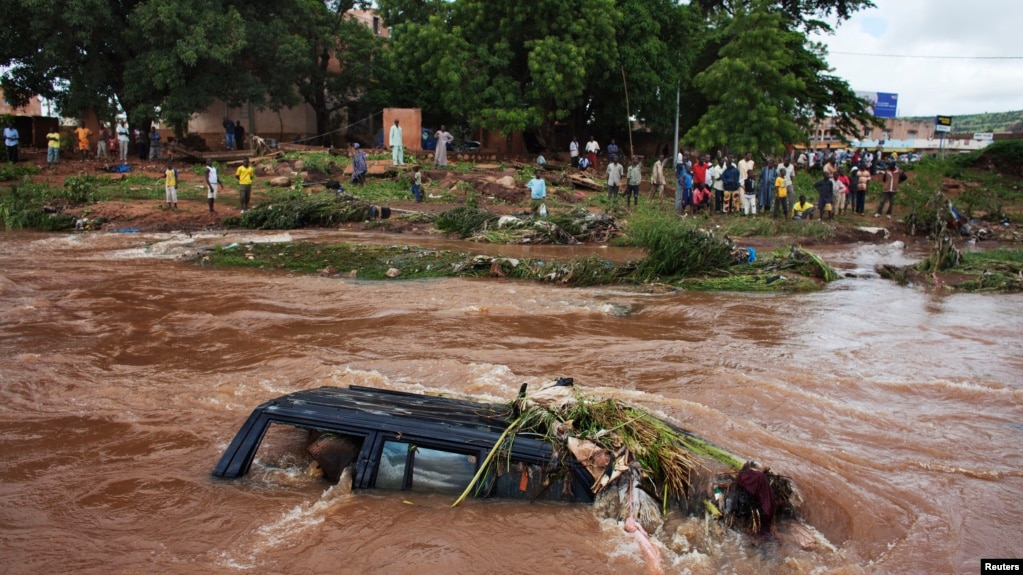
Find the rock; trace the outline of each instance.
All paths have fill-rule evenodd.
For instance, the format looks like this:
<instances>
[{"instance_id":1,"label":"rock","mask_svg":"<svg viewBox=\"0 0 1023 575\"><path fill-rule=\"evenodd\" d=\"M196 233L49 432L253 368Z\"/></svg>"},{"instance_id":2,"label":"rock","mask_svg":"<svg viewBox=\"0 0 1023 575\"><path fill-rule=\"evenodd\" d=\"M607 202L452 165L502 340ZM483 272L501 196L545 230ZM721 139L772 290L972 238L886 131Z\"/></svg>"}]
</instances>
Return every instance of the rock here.
<instances>
[{"instance_id":1,"label":"rock","mask_svg":"<svg viewBox=\"0 0 1023 575\"><path fill-rule=\"evenodd\" d=\"M293 170L301 172L304 168L304 161L300 159L299 159L294 162L293 166Z\"/></svg>"},{"instance_id":2,"label":"rock","mask_svg":"<svg viewBox=\"0 0 1023 575\"><path fill-rule=\"evenodd\" d=\"M309 177L309 172L307 171L300 171L298 175L298 177L304 181L308 181Z\"/></svg>"},{"instance_id":3,"label":"rock","mask_svg":"<svg viewBox=\"0 0 1023 575\"><path fill-rule=\"evenodd\" d=\"M284 174L289 174L292 172L292 168L288 162L281 162L277 164L275 169L275 173L283 175Z\"/></svg>"},{"instance_id":4,"label":"rock","mask_svg":"<svg viewBox=\"0 0 1023 575\"><path fill-rule=\"evenodd\" d=\"M394 278L400 276L401 272L401 271L396 268L391 267L393 268L389 268L386 272L385 275L390 278Z\"/></svg>"},{"instance_id":5,"label":"rock","mask_svg":"<svg viewBox=\"0 0 1023 575\"><path fill-rule=\"evenodd\" d=\"M508 227L520 227L523 225L523 221L521 219L514 216L509 216L501 216L498 221L498 228L500 229Z\"/></svg>"},{"instance_id":6,"label":"rock","mask_svg":"<svg viewBox=\"0 0 1023 575\"><path fill-rule=\"evenodd\" d=\"M517 187L517 182L513 176L505 176L496 180L496 183L507 188L512 188Z\"/></svg>"},{"instance_id":7,"label":"rock","mask_svg":"<svg viewBox=\"0 0 1023 575\"><path fill-rule=\"evenodd\" d=\"M269 185L273 187L289 187L291 184L291 178L287 176L280 176L272 178L269 182Z\"/></svg>"}]
</instances>

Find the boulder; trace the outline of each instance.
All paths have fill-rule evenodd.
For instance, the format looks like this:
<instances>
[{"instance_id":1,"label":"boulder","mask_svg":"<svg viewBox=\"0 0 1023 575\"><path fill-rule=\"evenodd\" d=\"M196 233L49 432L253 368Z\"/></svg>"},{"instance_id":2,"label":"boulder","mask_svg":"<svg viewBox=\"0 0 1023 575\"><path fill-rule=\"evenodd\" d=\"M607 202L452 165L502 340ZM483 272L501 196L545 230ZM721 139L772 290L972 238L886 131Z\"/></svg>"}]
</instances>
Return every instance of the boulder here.
<instances>
[{"instance_id":1,"label":"boulder","mask_svg":"<svg viewBox=\"0 0 1023 575\"><path fill-rule=\"evenodd\" d=\"M272 178L269 182L269 185L273 187L290 187L291 183L291 178L287 176L280 176Z\"/></svg>"}]
</instances>

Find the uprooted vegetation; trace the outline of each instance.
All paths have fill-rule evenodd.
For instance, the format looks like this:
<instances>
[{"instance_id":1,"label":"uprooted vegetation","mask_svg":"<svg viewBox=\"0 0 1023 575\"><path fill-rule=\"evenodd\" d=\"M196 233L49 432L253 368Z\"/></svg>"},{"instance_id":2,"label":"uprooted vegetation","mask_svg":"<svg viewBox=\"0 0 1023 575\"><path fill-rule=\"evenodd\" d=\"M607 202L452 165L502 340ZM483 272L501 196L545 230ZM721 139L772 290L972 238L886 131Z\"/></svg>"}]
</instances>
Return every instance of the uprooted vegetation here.
<instances>
[{"instance_id":1,"label":"uprooted vegetation","mask_svg":"<svg viewBox=\"0 0 1023 575\"><path fill-rule=\"evenodd\" d=\"M921 261L913 265L901 266L884 265L877 268L881 276L895 281L902 285L912 284L934 286L944 290L966 292L1023 292L1023 250L1000 249L981 252L962 252L956 242L965 235L972 235L970 221L965 217L942 194L937 193L927 205L932 239L931 253ZM969 240L976 242L976 235Z\"/></svg>"},{"instance_id":2,"label":"uprooted vegetation","mask_svg":"<svg viewBox=\"0 0 1023 575\"><path fill-rule=\"evenodd\" d=\"M650 534L657 530L669 508L679 507L691 513L701 513L705 508L729 526L753 535L762 531L762 522L772 520L762 516L760 505L751 502L736 480L740 471L750 467L745 459L717 446L694 434L669 424L643 409L615 399L588 397L573 386L571 380L559 379L556 384L527 395L525 385L512 405L514 415L501 441L497 442L455 505L497 473L509 445L519 433L542 437L555 446L554 453L562 459L551 466L553 470L564 469L569 454L590 473L593 483L590 489L596 496L595 508L605 516L625 521L636 521ZM794 515L797 497L790 478L764 470L772 492L773 506L772 515ZM714 491L724 495L717 500Z\"/></svg>"}]
</instances>

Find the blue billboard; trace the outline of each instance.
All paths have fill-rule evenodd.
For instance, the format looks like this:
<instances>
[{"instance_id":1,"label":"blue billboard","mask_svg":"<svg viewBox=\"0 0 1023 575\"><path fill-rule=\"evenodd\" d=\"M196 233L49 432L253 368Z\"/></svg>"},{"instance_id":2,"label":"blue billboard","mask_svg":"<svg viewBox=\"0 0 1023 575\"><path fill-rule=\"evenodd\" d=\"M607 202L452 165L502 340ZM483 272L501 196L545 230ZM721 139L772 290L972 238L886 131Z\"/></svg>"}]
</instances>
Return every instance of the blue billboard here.
<instances>
[{"instance_id":1,"label":"blue billboard","mask_svg":"<svg viewBox=\"0 0 1023 575\"><path fill-rule=\"evenodd\" d=\"M871 92L857 91L856 95L868 102L868 106L875 117L884 118L895 118L897 114L898 95L894 93Z\"/></svg>"}]
</instances>

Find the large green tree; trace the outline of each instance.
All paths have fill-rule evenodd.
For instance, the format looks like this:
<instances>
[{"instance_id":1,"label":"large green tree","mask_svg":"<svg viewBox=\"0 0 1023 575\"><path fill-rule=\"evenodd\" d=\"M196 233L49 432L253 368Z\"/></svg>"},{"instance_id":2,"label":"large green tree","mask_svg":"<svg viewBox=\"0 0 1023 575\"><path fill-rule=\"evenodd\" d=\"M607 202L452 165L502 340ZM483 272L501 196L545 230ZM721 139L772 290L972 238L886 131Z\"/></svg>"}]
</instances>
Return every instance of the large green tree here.
<instances>
[{"instance_id":1,"label":"large green tree","mask_svg":"<svg viewBox=\"0 0 1023 575\"><path fill-rule=\"evenodd\" d=\"M263 18L249 23L255 37L274 40L255 43L246 51L251 59L250 67L265 92L265 105L274 110L304 102L313 109L316 117L316 133L323 135L335 134L337 126L336 112L343 108L350 108L365 100L375 104L383 64L381 52L384 43L370 28L351 16L351 9L364 7L365 2L350 0L293 0L281 6L283 10L273 18Z\"/></svg>"},{"instance_id":2,"label":"large green tree","mask_svg":"<svg viewBox=\"0 0 1023 575\"><path fill-rule=\"evenodd\" d=\"M91 108L104 116L119 107L133 117L145 121L160 113L177 122L212 102L215 97L229 97L240 92L243 85L231 72L246 43L244 15L233 3L225 1L183 2L172 0L0 0L0 15L7 23L0 34L0 63L8 68L2 80L6 93L19 102L36 93L54 100L64 115L78 115Z\"/></svg>"},{"instance_id":3,"label":"large green tree","mask_svg":"<svg viewBox=\"0 0 1023 575\"><path fill-rule=\"evenodd\" d=\"M862 126L876 122L863 101L859 99L844 80L831 74L824 57L824 46L808 41L805 20L796 19L791 13L792 7L801 3L782 3L759 0L735 7L725 18L718 12L714 17L725 26L721 27L721 44L713 61L695 77L694 84L707 100L709 105L686 135L686 142L700 149L777 154L788 144L805 141L814 121L830 116L840 132L851 135L860 131ZM855 3L845 3L841 9L848 10Z\"/></svg>"},{"instance_id":4,"label":"large green tree","mask_svg":"<svg viewBox=\"0 0 1023 575\"><path fill-rule=\"evenodd\" d=\"M786 29L783 15L762 5L748 12L743 11L735 15L724 32L731 40L719 51L719 59L695 77L695 84L708 98L712 104L686 136L686 141L701 150L728 149L734 152L780 153L785 144L806 139L798 120L800 96L806 92L805 82L789 69L794 59L788 47L802 34Z\"/></svg>"},{"instance_id":5,"label":"large green tree","mask_svg":"<svg viewBox=\"0 0 1023 575\"><path fill-rule=\"evenodd\" d=\"M360 0L207 0L198 3L179 0L0 0L0 17L11 24L0 29L0 65L7 67L2 80L8 99L19 103L35 93L54 100L63 114L74 116L91 109L108 118L118 109L125 110L136 124L159 116L180 131L191 115L205 110L218 99L236 105L251 101L261 108L277 110L306 101L316 110L318 132L326 132L331 112L367 93L379 43L370 30L347 16L352 8L366 4Z\"/></svg>"},{"instance_id":6,"label":"large green tree","mask_svg":"<svg viewBox=\"0 0 1023 575\"><path fill-rule=\"evenodd\" d=\"M417 105L429 111L465 117L474 124L506 135L519 130L538 130L541 134L549 132L554 122L566 119L571 111L582 104L588 87L617 67L615 32L620 16L613 0L531 0L515 3L458 0L447 7L434 6L424 14L411 10L424 4L413 2L384 2L388 11L404 6L408 19L393 27L391 69L402 103Z\"/></svg>"}]
</instances>

